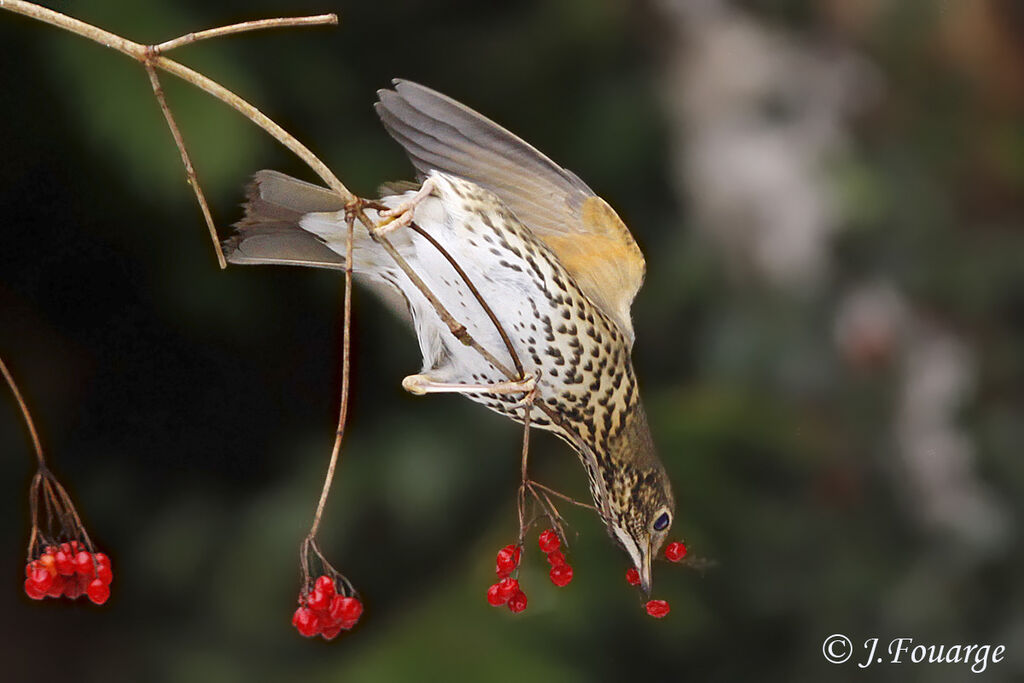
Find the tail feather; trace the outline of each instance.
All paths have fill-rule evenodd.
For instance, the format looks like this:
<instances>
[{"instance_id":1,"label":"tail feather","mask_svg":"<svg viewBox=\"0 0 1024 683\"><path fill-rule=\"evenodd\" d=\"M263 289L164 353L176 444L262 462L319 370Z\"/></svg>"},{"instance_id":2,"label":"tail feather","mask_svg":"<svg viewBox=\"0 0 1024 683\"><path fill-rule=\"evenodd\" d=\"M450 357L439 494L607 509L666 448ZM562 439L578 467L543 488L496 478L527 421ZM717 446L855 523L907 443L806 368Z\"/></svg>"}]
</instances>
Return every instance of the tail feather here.
<instances>
[{"instance_id":1,"label":"tail feather","mask_svg":"<svg viewBox=\"0 0 1024 683\"><path fill-rule=\"evenodd\" d=\"M339 211L344 208L344 201L331 191L275 171L264 170L257 172L247 188L243 219L235 224L236 234L222 243L228 262L235 264L277 264L335 268L344 268L344 258L324 245L318 237L300 228L299 221L307 213Z\"/></svg>"}]
</instances>

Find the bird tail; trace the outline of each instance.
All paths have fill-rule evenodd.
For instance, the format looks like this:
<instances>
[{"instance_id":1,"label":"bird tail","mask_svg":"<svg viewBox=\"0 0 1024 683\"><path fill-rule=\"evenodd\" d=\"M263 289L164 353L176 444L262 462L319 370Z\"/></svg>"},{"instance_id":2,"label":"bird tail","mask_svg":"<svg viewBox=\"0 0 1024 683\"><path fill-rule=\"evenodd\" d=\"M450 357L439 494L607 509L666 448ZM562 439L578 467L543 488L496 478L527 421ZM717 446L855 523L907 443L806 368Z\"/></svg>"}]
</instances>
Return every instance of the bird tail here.
<instances>
[{"instance_id":1,"label":"bird tail","mask_svg":"<svg viewBox=\"0 0 1024 683\"><path fill-rule=\"evenodd\" d=\"M344 257L329 248L315 235L302 229L299 224L303 216L310 213L341 211L345 205L341 198L329 190L291 177L275 171L263 170L256 173L247 188L244 217L234 225L236 233L222 243L227 260L234 264L276 264L309 266L339 269L344 268Z\"/></svg>"}]
</instances>

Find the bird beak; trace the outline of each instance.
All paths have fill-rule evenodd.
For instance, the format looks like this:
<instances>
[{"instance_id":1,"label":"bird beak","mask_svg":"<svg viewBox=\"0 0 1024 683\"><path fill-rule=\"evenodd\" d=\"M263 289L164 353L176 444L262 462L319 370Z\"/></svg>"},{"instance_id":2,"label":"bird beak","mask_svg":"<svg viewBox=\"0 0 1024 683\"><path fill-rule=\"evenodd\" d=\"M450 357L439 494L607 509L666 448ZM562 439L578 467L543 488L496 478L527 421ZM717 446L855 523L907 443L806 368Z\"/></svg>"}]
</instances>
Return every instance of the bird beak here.
<instances>
[{"instance_id":1,"label":"bird beak","mask_svg":"<svg viewBox=\"0 0 1024 683\"><path fill-rule=\"evenodd\" d=\"M646 597L650 597L651 585L651 549L650 545L640 554L642 555L639 570L642 591Z\"/></svg>"}]
</instances>

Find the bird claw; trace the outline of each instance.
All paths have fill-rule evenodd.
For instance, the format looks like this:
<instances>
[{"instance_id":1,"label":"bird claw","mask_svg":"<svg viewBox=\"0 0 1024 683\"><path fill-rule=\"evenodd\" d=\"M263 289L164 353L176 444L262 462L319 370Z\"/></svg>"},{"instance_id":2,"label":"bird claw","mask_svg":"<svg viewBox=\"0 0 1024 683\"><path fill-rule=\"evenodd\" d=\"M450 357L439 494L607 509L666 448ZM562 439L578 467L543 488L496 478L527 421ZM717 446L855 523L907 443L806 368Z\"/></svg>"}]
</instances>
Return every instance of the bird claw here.
<instances>
[{"instance_id":1,"label":"bird claw","mask_svg":"<svg viewBox=\"0 0 1024 683\"><path fill-rule=\"evenodd\" d=\"M433 192L435 186L432 178L427 178L422 184L419 190L412 196L404 200L394 207L380 210L378 215L388 220L377 226L377 233L383 235L408 225L413 221L414 211L417 206Z\"/></svg>"},{"instance_id":2,"label":"bird claw","mask_svg":"<svg viewBox=\"0 0 1024 683\"><path fill-rule=\"evenodd\" d=\"M535 401L537 393L536 381L533 375L527 375L524 379L519 381L524 387L524 397L509 406L509 409L513 411L522 408L531 407Z\"/></svg>"},{"instance_id":3,"label":"bird claw","mask_svg":"<svg viewBox=\"0 0 1024 683\"><path fill-rule=\"evenodd\" d=\"M406 376L402 382L402 387L407 391L415 395L424 395L430 393L481 393L506 394L525 393L531 404L536 391L536 380L531 374L522 379L491 384L476 384L446 383L436 382L421 374Z\"/></svg>"}]
</instances>

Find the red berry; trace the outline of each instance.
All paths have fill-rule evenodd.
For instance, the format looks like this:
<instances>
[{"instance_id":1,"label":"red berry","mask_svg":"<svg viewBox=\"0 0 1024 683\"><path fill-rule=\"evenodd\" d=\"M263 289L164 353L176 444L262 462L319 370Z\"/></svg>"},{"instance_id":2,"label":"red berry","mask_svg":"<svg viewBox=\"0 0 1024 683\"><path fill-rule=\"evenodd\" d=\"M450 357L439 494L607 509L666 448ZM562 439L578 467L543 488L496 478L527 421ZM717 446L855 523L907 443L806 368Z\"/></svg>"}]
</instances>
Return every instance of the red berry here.
<instances>
[{"instance_id":1,"label":"red berry","mask_svg":"<svg viewBox=\"0 0 1024 683\"><path fill-rule=\"evenodd\" d=\"M319 590L329 597L333 597L335 594L335 588L334 581L328 576L322 575L316 579L315 585L315 589Z\"/></svg>"},{"instance_id":2,"label":"red berry","mask_svg":"<svg viewBox=\"0 0 1024 683\"><path fill-rule=\"evenodd\" d=\"M668 602L663 600L650 600L645 605L647 613L651 616L657 618L662 618L668 614L670 610Z\"/></svg>"},{"instance_id":3,"label":"red berry","mask_svg":"<svg viewBox=\"0 0 1024 683\"><path fill-rule=\"evenodd\" d=\"M573 577L573 570L571 566L563 563L553 566L549 574L550 579L557 587L563 587L569 584Z\"/></svg>"},{"instance_id":4,"label":"red berry","mask_svg":"<svg viewBox=\"0 0 1024 683\"><path fill-rule=\"evenodd\" d=\"M349 630L354 627L357 623L359 619L353 619L351 620L345 620L340 622L339 625L343 630Z\"/></svg>"},{"instance_id":5,"label":"red berry","mask_svg":"<svg viewBox=\"0 0 1024 683\"><path fill-rule=\"evenodd\" d=\"M342 625L338 624L323 629L320 634L324 639L329 641L334 639L338 635L342 629Z\"/></svg>"},{"instance_id":6,"label":"red berry","mask_svg":"<svg viewBox=\"0 0 1024 683\"><path fill-rule=\"evenodd\" d=\"M546 553L550 553L556 550L560 547L560 540L556 532L552 529L548 529L540 534L538 541L539 546L542 552Z\"/></svg>"},{"instance_id":7,"label":"red berry","mask_svg":"<svg viewBox=\"0 0 1024 683\"><path fill-rule=\"evenodd\" d=\"M293 616L292 623L302 636L307 637L311 637L317 635L321 629L321 621L318 615L312 610L307 607L299 607L295 612Z\"/></svg>"},{"instance_id":8,"label":"red berry","mask_svg":"<svg viewBox=\"0 0 1024 683\"><path fill-rule=\"evenodd\" d=\"M501 590L500 583L495 583L488 588L487 593L487 600L490 605L495 606L499 606L506 603L508 601L508 597L502 595Z\"/></svg>"},{"instance_id":9,"label":"red berry","mask_svg":"<svg viewBox=\"0 0 1024 683\"><path fill-rule=\"evenodd\" d=\"M626 572L626 578L627 582L631 585L637 586L641 584L639 573L637 569L630 567Z\"/></svg>"},{"instance_id":10,"label":"red berry","mask_svg":"<svg viewBox=\"0 0 1024 683\"><path fill-rule=\"evenodd\" d=\"M687 548L683 542L673 542L666 545L665 553L665 557L672 562L678 562L686 556L687 552Z\"/></svg>"},{"instance_id":11,"label":"red berry","mask_svg":"<svg viewBox=\"0 0 1024 683\"><path fill-rule=\"evenodd\" d=\"M86 577L76 576L65 578L63 596L73 600L78 598L86 591L89 581Z\"/></svg>"},{"instance_id":12,"label":"red berry","mask_svg":"<svg viewBox=\"0 0 1024 683\"><path fill-rule=\"evenodd\" d=\"M519 582L515 579L507 577L497 583L498 589L498 594L502 601L502 602L506 602L519 592L521 592L520 589Z\"/></svg>"},{"instance_id":13,"label":"red berry","mask_svg":"<svg viewBox=\"0 0 1024 683\"><path fill-rule=\"evenodd\" d=\"M61 549L54 556L55 565L58 573L64 576L69 576L75 573L75 568L71 556L65 550Z\"/></svg>"},{"instance_id":14,"label":"red berry","mask_svg":"<svg viewBox=\"0 0 1024 683\"><path fill-rule=\"evenodd\" d=\"M110 560L108 556L103 553L95 553L93 557L98 564L110 566Z\"/></svg>"},{"instance_id":15,"label":"red berry","mask_svg":"<svg viewBox=\"0 0 1024 683\"><path fill-rule=\"evenodd\" d=\"M108 585L112 582L113 575L109 564L99 564L97 574L96 572L96 577Z\"/></svg>"},{"instance_id":16,"label":"red berry","mask_svg":"<svg viewBox=\"0 0 1024 683\"><path fill-rule=\"evenodd\" d=\"M566 560L564 554L559 550L555 550L547 553L547 559L549 563L553 566L558 566L566 564Z\"/></svg>"},{"instance_id":17,"label":"red berry","mask_svg":"<svg viewBox=\"0 0 1024 683\"><path fill-rule=\"evenodd\" d=\"M54 555L50 553L44 553L37 561L38 563L46 568L52 574L56 574L56 569Z\"/></svg>"},{"instance_id":18,"label":"red berry","mask_svg":"<svg viewBox=\"0 0 1024 683\"><path fill-rule=\"evenodd\" d=\"M501 549L497 554L496 561L496 573L500 576L504 577L510 573L518 566L520 558L521 552L519 547L510 544Z\"/></svg>"},{"instance_id":19,"label":"red berry","mask_svg":"<svg viewBox=\"0 0 1024 683\"><path fill-rule=\"evenodd\" d=\"M350 622L354 625L361 615L363 611L363 607L361 603L357 598L338 596L333 597L330 606L329 615L332 621L341 623Z\"/></svg>"},{"instance_id":20,"label":"red berry","mask_svg":"<svg viewBox=\"0 0 1024 683\"><path fill-rule=\"evenodd\" d=\"M86 593L90 601L98 605L104 604L110 596L110 587L97 578L91 581L86 589Z\"/></svg>"},{"instance_id":21,"label":"red berry","mask_svg":"<svg viewBox=\"0 0 1024 683\"><path fill-rule=\"evenodd\" d=\"M32 583L36 591L44 595L49 589L54 581L54 576L44 568L32 562L29 566L31 567L28 573L27 581Z\"/></svg>"},{"instance_id":22,"label":"red berry","mask_svg":"<svg viewBox=\"0 0 1024 683\"><path fill-rule=\"evenodd\" d=\"M64 593L65 587L67 582L67 578L59 575L55 575L49 588L46 592L47 596L56 598L61 597Z\"/></svg>"},{"instance_id":23,"label":"red berry","mask_svg":"<svg viewBox=\"0 0 1024 683\"><path fill-rule=\"evenodd\" d=\"M329 609L331 605L331 601L333 596L329 596L319 589L315 589L307 596L306 601L307 606L311 609L318 612L324 611Z\"/></svg>"},{"instance_id":24,"label":"red berry","mask_svg":"<svg viewBox=\"0 0 1024 683\"><path fill-rule=\"evenodd\" d=\"M40 589L36 583L29 578L26 578L24 582L24 589L27 596L34 600L42 600L48 593L44 590Z\"/></svg>"},{"instance_id":25,"label":"red berry","mask_svg":"<svg viewBox=\"0 0 1024 683\"><path fill-rule=\"evenodd\" d=\"M526 609L527 605L527 598L524 592L519 590L509 599L508 604L509 609L514 613L519 613Z\"/></svg>"},{"instance_id":26,"label":"red berry","mask_svg":"<svg viewBox=\"0 0 1024 683\"><path fill-rule=\"evenodd\" d=\"M92 555L85 551L78 551L71 560L76 574L87 576L91 576L94 572L94 565Z\"/></svg>"}]
</instances>

